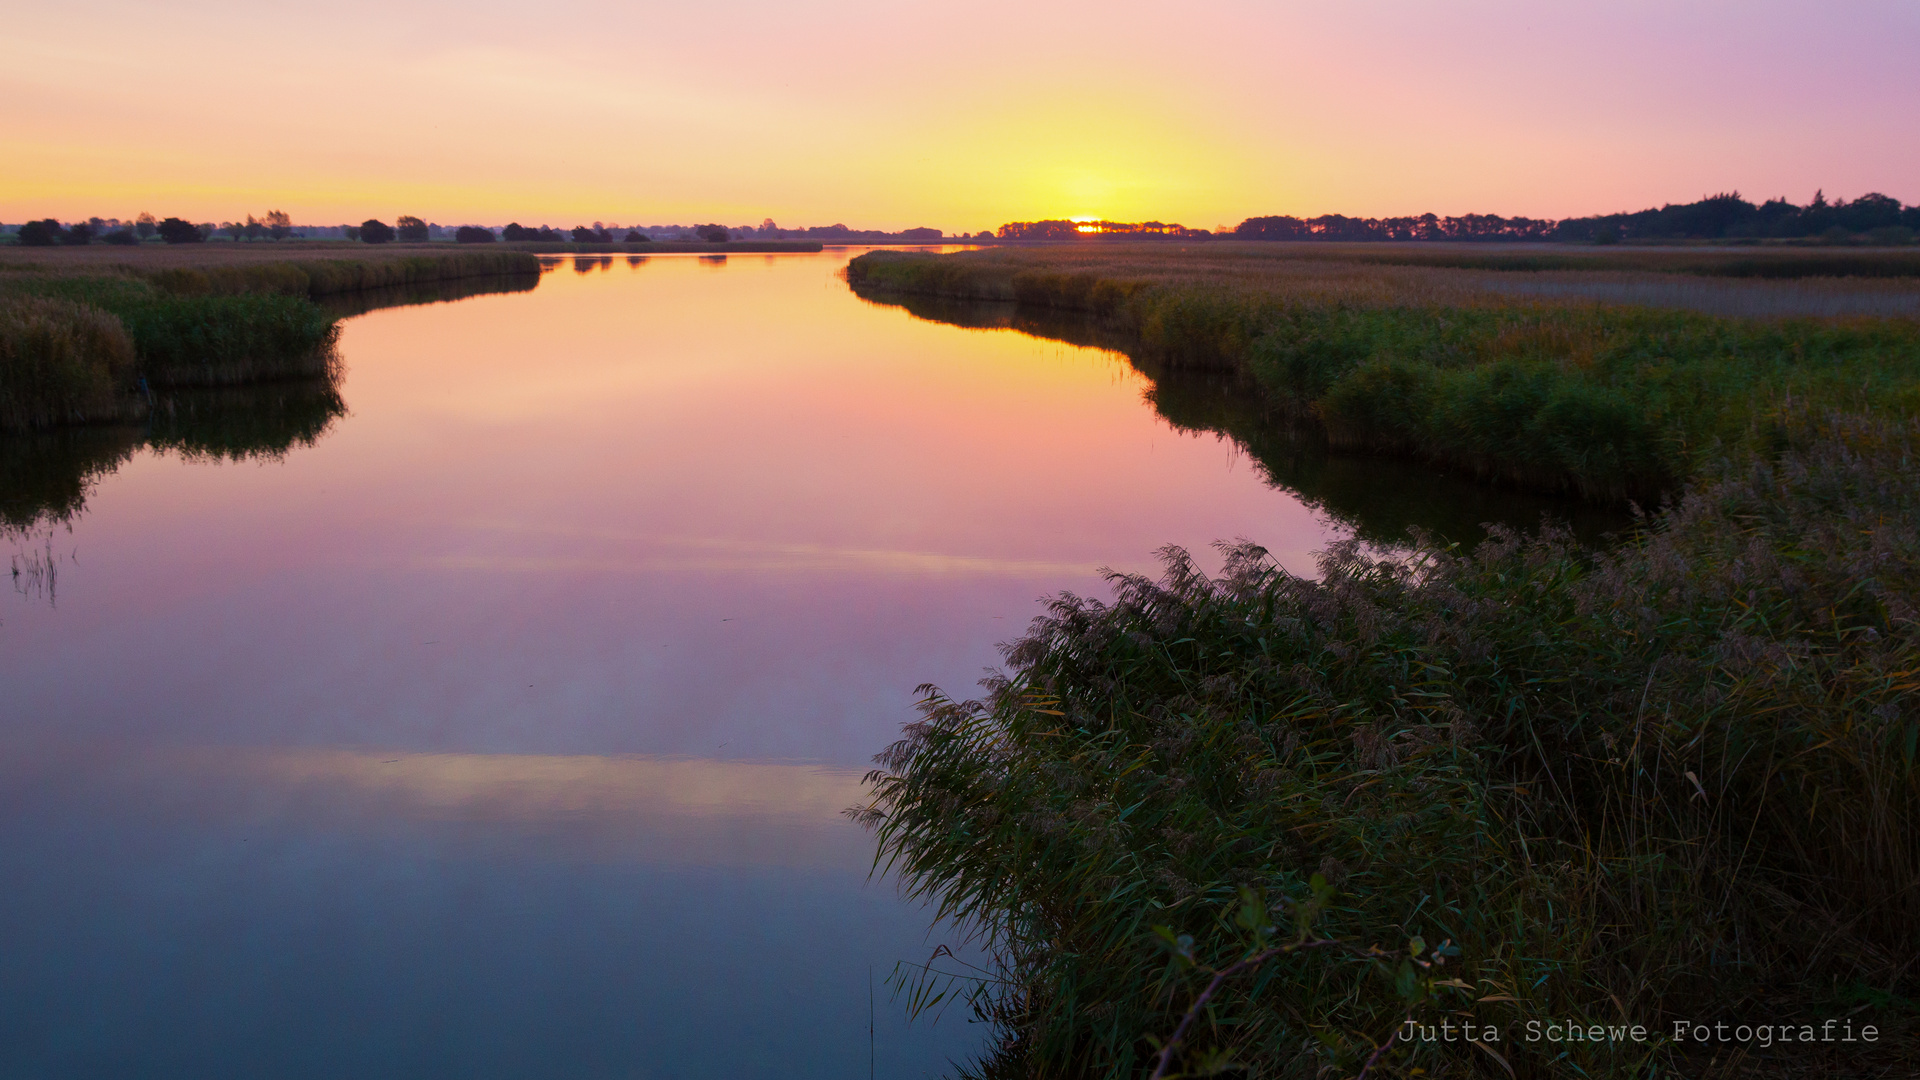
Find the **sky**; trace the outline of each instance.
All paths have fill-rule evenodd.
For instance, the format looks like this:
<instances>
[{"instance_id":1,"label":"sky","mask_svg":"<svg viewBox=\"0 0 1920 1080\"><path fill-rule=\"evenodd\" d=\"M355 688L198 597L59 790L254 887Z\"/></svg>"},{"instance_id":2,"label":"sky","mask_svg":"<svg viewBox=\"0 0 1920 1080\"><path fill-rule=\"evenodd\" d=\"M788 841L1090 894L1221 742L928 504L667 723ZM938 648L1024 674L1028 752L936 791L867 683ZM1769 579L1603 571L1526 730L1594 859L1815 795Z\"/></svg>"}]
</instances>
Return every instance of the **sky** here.
<instances>
[{"instance_id":1,"label":"sky","mask_svg":"<svg viewBox=\"0 0 1920 1080\"><path fill-rule=\"evenodd\" d=\"M1271 0L899 2L895 0L460 0L335 0L322 4L189 0L0 0L0 221L155 213L216 222L283 208L299 223L332 224L412 214L443 224L726 223L977 230L1035 218L1160 219L1208 229L1258 215L1470 213L1559 217L1637 209L1735 189L1751 198L1854 197L1872 190L1920 204L1920 3L1915 0L1529 0Z\"/></svg>"}]
</instances>

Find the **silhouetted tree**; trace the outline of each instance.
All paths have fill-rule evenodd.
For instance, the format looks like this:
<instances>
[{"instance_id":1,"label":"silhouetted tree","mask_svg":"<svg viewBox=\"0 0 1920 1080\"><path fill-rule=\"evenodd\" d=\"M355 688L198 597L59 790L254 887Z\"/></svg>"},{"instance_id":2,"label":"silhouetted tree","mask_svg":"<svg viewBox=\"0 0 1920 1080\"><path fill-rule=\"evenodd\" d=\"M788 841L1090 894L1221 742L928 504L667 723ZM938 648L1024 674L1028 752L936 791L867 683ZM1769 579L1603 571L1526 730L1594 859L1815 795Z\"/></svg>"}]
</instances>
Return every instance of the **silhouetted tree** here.
<instances>
[{"instance_id":1,"label":"silhouetted tree","mask_svg":"<svg viewBox=\"0 0 1920 1080\"><path fill-rule=\"evenodd\" d=\"M291 220L288 214L280 210L269 210L262 219L261 223L266 229L271 238L275 240L283 239L291 233Z\"/></svg>"},{"instance_id":2,"label":"silhouetted tree","mask_svg":"<svg viewBox=\"0 0 1920 1080\"><path fill-rule=\"evenodd\" d=\"M455 238L457 243L493 243L496 238L491 229L477 226L461 226L456 231Z\"/></svg>"},{"instance_id":3,"label":"silhouetted tree","mask_svg":"<svg viewBox=\"0 0 1920 1080\"><path fill-rule=\"evenodd\" d=\"M624 241L628 243L635 243L650 242L650 237L636 229L629 229L625 235Z\"/></svg>"},{"instance_id":4,"label":"silhouetted tree","mask_svg":"<svg viewBox=\"0 0 1920 1080\"><path fill-rule=\"evenodd\" d=\"M404 242L426 242L429 238L429 231L428 224L420 218L409 215L402 215L397 220L397 233L398 239Z\"/></svg>"},{"instance_id":5,"label":"silhouetted tree","mask_svg":"<svg viewBox=\"0 0 1920 1080\"><path fill-rule=\"evenodd\" d=\"M143 211L136 220L135 228L138 236L142 239L152 238L157 232L157 223L155 217L151 213Z\"/></svg>"},{"instance_id":6,"label":"silhouetted tree","mask_svg":"<svg viewBox=\"0 0 1920 1080\"><path fill-rule=\"evenodd\" d=\"M695 225L694 231L696 236L702 240L711 243L725 243L730 241L730 236L726 228L717 224Z\"/></svg>"},{"instance_id":7,"label":"silhouetted tree","mask_svg":"<svg viewBox=\"0 0 1920 1080\"><path fill-rule=\"evenodd\" d=\"M371 244L383 244L392 241L395 237L395 229L376 219L368 219L360 225L360 241Z\"/></svg>"},{"instance_id":8,"label":"silhouetted tree","mask_svg":"<svg viewBox=\"0 0 1920 1080\"><path fill-rule=\"evenodd\" d=\"M1081 238L1077 223L1065 220L1051 219L1034 222L1013 222L1002 225L998 231L999 239L1021 241L1070 240Z\"/></svg>"},{"instance_id":9,"label":"silhouetted tree","mask_svg":"<svg viewBox=\"0 0 1920 1080\"><path fill-rule=\"evenodd\" d=\"M90 223L75 223L67 232L62 239L65 244L77 246L83 246L91 243L94 236L94 228Z\"/></svg>"},{"instance_id":10,"label":"silhouetted tree","mask_svg":"<svg viewBox=\"0 0 1920 1080\"><path fill-rule=\"evenodd\" d=\"M156 231L163 241L169 244L200 243L206 238L195 225L177 217L168 217L157 224Z\"/></svg>"},{"instance_id":11,"label":"silhouetted tree","mask_svg":"<svg viewBox=\"0 0 1920 1080\"><path fill-rule=\"evenodd\" d=\"M1296 217L1286 216L1267 216L1246 219L1234 229L1234 234L1238 239L1280 241L1303 240L1309 236L1305 223Z\"/></svg>"},{"instance_id":12,"label":"silhouetted tree","mask_svg":"<svg viewBox=\"0 0 1920 1080\"><path fill-rule=\"evenodd\" d=\"M55 219L44 219L25 223L19 230L17 236L18 243L24 246L52 246L63 239L64 230Z\"/></svg>"},{"instance_id":13,"label":"silhouetted tree","mask_svg":"<svg viewBox=\"0 0 1920 1080\"><path fill-rule=\"evenodd\" d=\"M102 241L109 244L125 246L139 244L139 239L132 228L121 228L104 234Z\"/></svg>"}]
</instances>

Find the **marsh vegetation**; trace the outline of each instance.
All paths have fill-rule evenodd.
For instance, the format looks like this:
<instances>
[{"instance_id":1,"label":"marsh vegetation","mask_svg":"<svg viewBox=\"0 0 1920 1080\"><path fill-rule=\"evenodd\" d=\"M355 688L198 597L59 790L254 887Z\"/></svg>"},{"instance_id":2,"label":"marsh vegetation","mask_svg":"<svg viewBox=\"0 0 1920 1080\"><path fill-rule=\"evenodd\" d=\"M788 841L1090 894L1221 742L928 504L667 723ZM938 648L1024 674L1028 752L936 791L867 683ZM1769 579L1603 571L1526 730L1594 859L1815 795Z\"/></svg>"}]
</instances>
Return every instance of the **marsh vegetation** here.
<instances>
[{"instance_id":1,"label":"marsh vegetation","mask_svg":"<svg viewBox=\"0 0 1920 1080\"><path fill-rule=\"evenodd\" d=\"M863 818L878 831L881 860L949 916L978 927L997 964L987 973L902 969L916 1004L959 992L1005 1034L981 1075L1126 1077L1146 1074L1636 1076L1863 1071L1911 1061L1920 993L1920 765L1920 482L1920 326L1908 319L1822 318L1791 310L1739 316L1502 293L1486 279L1539 281L1538 273L1163 247L860 257L848 277L871 297L992 298L1027 312L1066 312L1140 362L1231 378L1250 416L1289 418L1324 446L1419 456L1491 480L1661 508L1618 542L1593 548L1563 529L1496 530L1475 548L1414 536L1386 557L1359 538L1331 548L1313 580L1286 574L1254 543L1228 545L1218 578L1169 548L1162 578L1113 574L1110 602L1062 594L1005 652L1006 668L972 701L926 686L921 719L882 757ZM1797 1024L1843 1016L1876 1029L1872 1044L1698 1045L1668 1035L1675 1019L1755 1017ZM1528 1022L1646 1026L1648 1040L1527 1041ZM1476 1024L1477 1042L1396 1041L1407 1020Z\"/></svg>"},{"instance_id":2,"label":"marsh vegetation","mask_svg":"<svg viewBox=\"0 0 1920 1080\"><path fill-rule=\"evenodd\" d=\"M330 378L338 363L332 349L338 313L322 303L337 298L387 300L406 297L429 299L485 281L507 288L531 287L540 272L537 258L520 252L462 250L444 255L407 255L368 259L234 259L199 247L189 259L161 250L124 261L67 259L0 263L0 430L137 419L153 406L157 390L195 386L232 386L272 380Z\"/></svg>"},{"instance_id":3,"label":"marsh vegetation","mask_svg":"<svg viewBox=\"0 0 1920 1080\"><path fill-rule=\"evenodd\" d=\"M1293 257L1271 245L1212 245L1187 249L1158 246L998 250L939 256L873 252L852 261L848 277L857 288L1015 302L1024 307L1078 311L1101 321L1167 366L1224 370L1246 375L1270 404L1318 427L1333 447L1421 457L1496 482L1605 500L1635 499L1654 506L1722 449L1770 439L1767 417L1795 402L1850 408L1914 407L1919 382L1920 321L1799 317L1794 298L1768 283L1761 297L1786 308L1767 317L1734 318L1687 310L1685 289L1675 291L1671 306L1604 304L1578 293L1621 286L1617 272L1597 282L1558 277L1568 295L1550 298L1516 295L1521 275ZM1920 300L1920 285L1873 292L1896 305ZM1677 275L1651 275L1644 289L1666 288Z\"/></svg>"}]
</instances>

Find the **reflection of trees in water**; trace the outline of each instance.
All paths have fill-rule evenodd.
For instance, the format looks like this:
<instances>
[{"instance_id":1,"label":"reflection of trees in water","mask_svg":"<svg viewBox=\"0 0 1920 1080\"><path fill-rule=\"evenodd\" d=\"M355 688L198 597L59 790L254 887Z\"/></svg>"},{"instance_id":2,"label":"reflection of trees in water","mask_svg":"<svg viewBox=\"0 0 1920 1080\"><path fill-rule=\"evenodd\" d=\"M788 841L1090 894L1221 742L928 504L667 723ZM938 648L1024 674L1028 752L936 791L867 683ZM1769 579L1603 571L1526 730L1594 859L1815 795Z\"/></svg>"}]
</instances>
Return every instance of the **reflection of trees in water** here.
<instances>
[{"instance_id":1,"label":"reflection of trees in water","mask_svg":"<svg viewBox=\"0 0 1920 1080\"><path fill-rule=\"evenodd\" d=\"M1622 509L1494 487L1422 462L1333 452L1317 426L1283 414L1249 378L1239 373L1170 368L1138 346L1138 340L1081 313L1023 309L1010 302L994 303L861 290L860 297L874 304L901 308L920 319L976 329L1010 329L1038 337L1120 353L1152 382L1145 399L1176 430L1229 437L1260 468L1267 482L1331 517L1368 543L1385 546L1406 543L1417 528L1444 539L1473 544L1484 538L1486 522L1530 530L1547 517L1569 524L1582 539L1592 542L1632 524Z\"/></svg>"}]
</instances>

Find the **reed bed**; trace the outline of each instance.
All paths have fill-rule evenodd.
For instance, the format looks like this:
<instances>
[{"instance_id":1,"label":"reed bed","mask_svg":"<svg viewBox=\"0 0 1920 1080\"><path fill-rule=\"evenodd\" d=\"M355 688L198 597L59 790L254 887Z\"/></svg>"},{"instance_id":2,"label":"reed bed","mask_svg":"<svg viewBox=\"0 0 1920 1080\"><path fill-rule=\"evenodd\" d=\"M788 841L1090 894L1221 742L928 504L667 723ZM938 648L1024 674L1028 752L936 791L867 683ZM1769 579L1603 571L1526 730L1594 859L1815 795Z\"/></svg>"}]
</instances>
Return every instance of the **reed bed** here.
<instances>
[{"instance_id":1,"label":"reed bed","mask_svg":"<svg viewBox=\"0 0 1920 1080\"><path fill-rule=\"evenodd\" d=\"M852 261L847 276L854 286L1085 312L1131 337L1135 348L1172 367L1211 368L1247 374L1274 406L1320 426L1335 447L1418 456L1500 482L1603 500L1637 499L1650 504L1678 490L1700 463L1729 446L1766 440L1773 415L1793 402L1912 410L1920 401L1920 322L1905 319L1729 318L1680 309L1702 288L1681 275L1531 275L1291 257L1242 245L1090 246L973 252L942 256L873 252ZM1920 287L1875 281L1866 290L1882 304L1909 303ZM1626 287L1639 299L1665 298L1673 307L1594 303L1590 297ZM1782 302L1779 282L1755 282L1747 295ZM1810 292L1831 305L1839 287L1821 281ZM1527 286L1562 293L1552 299L1513 295ZM1713 282L1713 300L1725 304L1733 282Z\"/></svg>"},{"instance_id":2,"label":"reed bed","mask_svg":"<svg viewBox=\"0 0 1920 1080\"><path fill-rule=\"evenodd\" d=\"M122 324L104 311L74 301L55 297L0 296L0 430L122 419L126 414L123 387L136 366L135 344Z\"/></svg>"},{"instance_id":3,"label":"reed bed","mask_svg":"<svg viewBox=\"0 0 1920 1080\"><path fill-rule=\"evenodd\" d=\"M525 251L464 250L441 254L400 256L374 260L352 259L300 259L272 262L179 267L152 271L143 275L160 289L174 295L250 295L259 294L310 297L478 278L537 277L540 271L539 258Z\"/></svg>"},{"instance_id":4,"label":"reed bed","mask_svg":"<svg viewBox=\"0 0 1920 1080\"><path fill-rule=\"evenodd\" d=\"M485 284L514 289L538 283L540 260L526 252L467 250L363 259L247 259L153 260L123 263L70 259L34 264L9 261L0 277L0 430L124 419L145 414L156 388L239 385L269 380L329 379L337 370L335 309L356 296L416 302L428 294L463 294Z\"/></svg>"},{"instance_id":5,"label":"reed bed","mask_svg":"<svg viewBox=\"0 0 1920 1080\"><path fill-rule=\"evenodd\" d=\"M1253 544L1232 546L1218 580L1168 548L1164 578L1114 574L1111 604L1063 594L1006 653L1007 669L978 701L957 701L927 687L920 720L881 758L863 819L879 831L880 862L948 916L980 928L999 970L970 983L972 1001L1006 1036L978 1075L1132 1077L1169 1064L1176 1074L1442 1076L1882 1075L1914 1060L1920 952L1920 708L1920 422L1801 410L1784 424L1778 453L1718 462L1634 541L1596 555L1557 533L1500 535L1473 551L1427 546L1386 562L1343 544L1324 557L1318 581L1287 576ZM1876 1028L1876 1042L1703 1045L1670 1037L1676 1019L1808 1025L1839 1017ZM1646 1028L1645 1040L1527 1041L1529 1021ZM1475 1025L1476 1042L1397 1039L1408 1021ZM918 1003L961 989L923 973L908 980Z\"/></svg>"}]
</instances>

